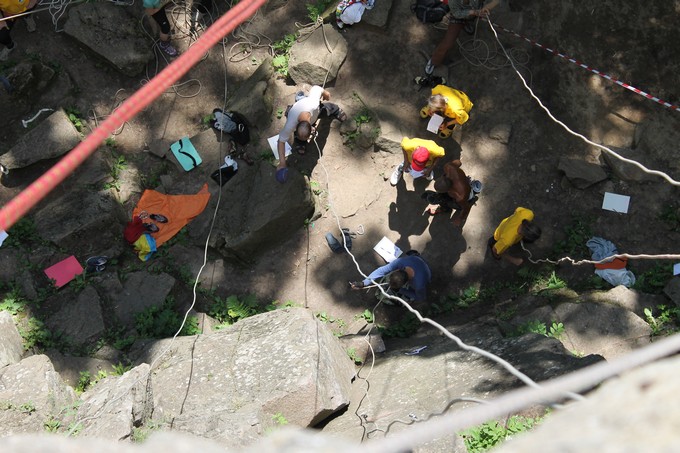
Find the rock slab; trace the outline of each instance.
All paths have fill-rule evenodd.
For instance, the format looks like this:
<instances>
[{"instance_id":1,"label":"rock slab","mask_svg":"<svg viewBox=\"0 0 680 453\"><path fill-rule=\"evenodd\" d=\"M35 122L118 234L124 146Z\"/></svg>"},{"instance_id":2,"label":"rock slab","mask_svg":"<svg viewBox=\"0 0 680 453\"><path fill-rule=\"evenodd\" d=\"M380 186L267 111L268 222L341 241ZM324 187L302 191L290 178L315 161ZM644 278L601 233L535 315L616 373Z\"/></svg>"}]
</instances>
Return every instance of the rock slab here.
<instances>
[{"instance_id":1,"label":"rock slab","mask_svg":"<svg viewBox=\"0 0 680 453\"><path fill-rule=\"evenodd\" d=\"M289 75L297 85L305 83L316 85L325 86L336 79L339 69L347 56L347 42L337 30L327 23L316 29L308 38L301 42L296 42L291 48L289 56L288 69Z\"/></svg>"}]
</instances>

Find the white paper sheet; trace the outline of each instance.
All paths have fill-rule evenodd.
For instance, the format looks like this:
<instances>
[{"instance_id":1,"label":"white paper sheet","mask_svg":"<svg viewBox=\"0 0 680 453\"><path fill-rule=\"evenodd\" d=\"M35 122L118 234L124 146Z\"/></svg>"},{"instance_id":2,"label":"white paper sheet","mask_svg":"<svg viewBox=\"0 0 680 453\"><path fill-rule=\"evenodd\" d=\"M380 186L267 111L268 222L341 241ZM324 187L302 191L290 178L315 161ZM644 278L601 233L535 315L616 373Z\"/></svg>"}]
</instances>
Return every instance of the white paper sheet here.
<instances>
[{"instance_id":1,"label":"white paper sheet","mask_svg":"<svg viewBox=\"0 0 680 453\"><path fill-rule=\"evenodd\" d=\"M402 250L386 237L383 237L373 249L388 263L393 261L397 258L402 254Z\"/></svg>"},{"instance_id":2,"label":"white paper sheet","mask_svg":"<svg viewBox=\"0 0 680 453\"><path fill-rule=\"evenodd\" d=\"M675 263L673 267L673 275L677 275L680 274L680 263Z\"/></svg>"},{"instance_id":3,"label":"white paper sheet","mask_svg":"<svg viewBox=\"0 0 680 453\"><path fill-rule=\"evenodd\" d=\"M276 135L269 138L268 137L268 142L271 149L276 160L277 158L278 161L279 157L277 145L279 135ZM286 142L285 145L285 155L286 157L292 154L292 149L290 144Z\"/></svg>"},{"instance_id":4,"label":"white paper sheet","mask_svg":"<svg viewBox=\"0 0 680 453\"><path fill-rule=\"evenodd\" d=\"M444 117L437 114L433 114L427 126L427 130L433 133L437 134L440 126L443 122L444 121Z\"/></svg>"},{"instance_id":5,"label":"white paper sheet","mask_svg":"<svg viewBox=\"0 0 680 453\"><path fill-rule=\"evenodd\" d=\"M602 207L602 209L609 210L614 212L623 213L627 213L628 211L630 200L630 196L622 195L606 192L605 191Z\"/></svg>"},{"instance_id":6,"label":"white paper sheet","mask_svg":"<svg viewBox=\"0 0 680 453\"><path fill-rule=\"evenodd\" d=\"M0 246L1 246L5 239L8 237L8 232L7 234L4 230L0 230Z\"/></svg>"}]
</instances>

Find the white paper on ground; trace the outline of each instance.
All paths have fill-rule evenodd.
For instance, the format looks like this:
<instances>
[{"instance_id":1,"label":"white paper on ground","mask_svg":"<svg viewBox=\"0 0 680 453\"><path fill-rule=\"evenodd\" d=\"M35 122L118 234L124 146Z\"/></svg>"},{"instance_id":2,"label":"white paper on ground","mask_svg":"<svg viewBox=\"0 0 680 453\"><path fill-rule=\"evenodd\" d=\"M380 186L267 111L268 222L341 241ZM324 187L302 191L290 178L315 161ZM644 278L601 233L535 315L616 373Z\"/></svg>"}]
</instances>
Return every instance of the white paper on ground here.
<instances>
[{"instance_id":1,"label":"white paper on ground","mask_svg":"<svg viewBox=\"0 0 680 453\"><path fill-rule=\"evenodd\" d=\"M623 213L627 213L628 211L630 200L630 196L616 194L608 192L605 192L602 207L602 209L609 210L614 212Z\"/></svg>"},{"instance_id":2,"label":"white paper on ground","mask_svg":"<svg viewBox=\"0 0 680 453\"><path fill-rule=\"evenodd\" d=\"M402 250L386 237L383 237L373 249L388 263L393 261L397 258L402 254Z\"/></svg>"},{"instance_id":3,"label":"white paper on ground","mask_svg":"<svg viewBox=\"0 0 680 453\"><path fill-rule=\"evenodd\" d=\"M680 274L680 263L675 263L673 267L673 275L677 275Z\"/></svg>"},{"instance_id":4,"label":"white paper on ground","mask_svg":"<svg viewBox=\"0 0 680 453\"><path fill-rule=\"evenodd\" d=\"M438 133L439 128L442 123L443 123L444 117L437 114L433 114L427 126L427 130L433 133Z\"/></svg>"},{"instance_id":5,"label":"white paper on ground","mask_svg":"<svg viewBox=\"0 0 680 453\"><path fill-rule=\"evenodd\" d=\"M275 135L275 136L268 138L268 142L271 149L275 158L275 159L279 160L278 147L278 135ZM286 157L292 154L292 150L291 146L287 141L285 144L285 155Z\"/></svg>"},{"instance_id":6,"label":"white paper on ground","mask_svg":"<svg viewBox=\"0 0 680 453\"><path fill-rule=\"evenodd\" d=\"M8 232L7 234L4 230L0 230L0 246L1 246L5 239L8 237Z\"/></svg>"}]
</instances>

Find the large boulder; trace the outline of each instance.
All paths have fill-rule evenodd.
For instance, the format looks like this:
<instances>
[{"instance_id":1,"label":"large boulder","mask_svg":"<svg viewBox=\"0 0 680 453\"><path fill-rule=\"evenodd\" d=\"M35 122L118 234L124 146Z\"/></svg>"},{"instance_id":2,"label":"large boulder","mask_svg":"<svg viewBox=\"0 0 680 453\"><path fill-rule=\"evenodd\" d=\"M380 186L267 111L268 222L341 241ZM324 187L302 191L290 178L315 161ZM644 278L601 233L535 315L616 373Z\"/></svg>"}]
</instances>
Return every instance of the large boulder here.
<instances>
[{"instance_id":1,"label":"large boulder","mask_svg":"<svg viewBox=\"0 0 680 453\"><path fill-rule=\"evenodd\" d=\"M648 365L606 382L595 391L589 394L586 400L550 414L539 426L527 433L510 440L493 451L500 453L516 453L532 451L553 452L601 451L605 452L634 451L676 451L678 443L677 421L680 416L680 405L676 404L679 390L677 375L680 369L680 358L674 358Z\"/></svg>"},{"instance_id":2,"label":"large boulder","mask_svg":"<svg viewBox=\"0 0 680 453\"><path fill-rule=\"evenodd\" d=\"M64 32L110 63L124 74L130 76L135 76L141 73L147 64L153 57L150 41L143 35L139 25L139 16L135 16L134 12L141 13L138 8L123 8L112 2L97 2L77 5L69 10L68 19L64 25Z\"/></svg>"},{"instance_id":3,"label":"large boulder","mask_svg":"<svg viewBox=\"0 0 680 453\"><path fill-rule=\"evenodd\" d=\"M368 438L388 437L393 433L412 428L412 425L447 412L460 410L475 404L471 399L488 400L522 384L519 380L498 364L475 353L461 350L453 341L431 330L408 339L389 343L388 352L375 358L375 363L370 361L364 366L371 367L369 391L364 380L358 379L354 382L352 403L346 412L330 421L323 429L324 433L358 442ZM505 339L489 318L481 318L475 322L462 326L450 325L446 327L466 343L496 354L537 382L559 376L601 360L600 356L590 356L579 359L571 354L556 340L533 334ZM458 453L466 451L460 438L452 433L415 450L423 452L453 451ZM369 397L377 388L381 397ZM466 398L457 398L463 394Z\"/></svg>"},{"instance_id":4,"label":"large boulder","mask_svg":"<svg viewBox=\"0 0 680 453\"><path fill-rule=\"evenodd\" d=\"M2 436L8 436L20 433L42 433L46 422L52 419L58 419L62 413L72 405L75 399L75 395L72 388L64 384L61 378L45 355L36 355L24 359L20 362L0 369L0 399L3 405L0 415L0 424L2 428Z\"/></svg>"},{"instance_id":5,"label":"large boulder","mask_svg":"<svg viewBox=\"0 0 680 453\"><path fill-rule=\"evenodd\" d=\"M324 24L308 36L305 40L296 42L290 49L288 67L288 73L297 85L305 83L323 86L335 80L339 70L347 55L347 42L339 32L329 24Z\"/></svg>"},{"instance_id":6,"label":"large boulder","mask_svg":"<svg viewBox=\"0 0 680 453\"><path fill-rule=\"evenodd\" d=\"M212 334L158 341L141 346L137 363L157 363L152 378L154 393L154 421L173 420L173 428L216 440L227 446L236 446L251 442L274 424L274 418L302 427L312 426L349 404L350 383L354 375L354 368L346 353L332 333L308 311L303 309L281 309L242 320L230 327Z\"/></svg>"},{"instance_id":7,"label":"large boulder","mask_svg":"<svg viewBox=\"0 0 680 453\"><path fill-rule=\"evenodd\" d=\"M56 75L55 70L39 61L23 61L16 65L8 74L7 78L14 91L15 95L30 97L42 92L47 88Z\"/></svg>"},{"instance_id":8,"label":"large boulder","mask_svg":"<svg viewBox=\"0 0 680 453\"><path fill-rule=\"evenodd\" d=\"M23 354L23 341L16 327L11 314L6 311L0 311L0 368L17 363L20 361Z\"/></svg>"},{"instance_id":9,"label":"large boulder","mask_svg":"<svg viewBox=\"0 0 680 453\"><path fill-rule=\"evenodd\" d=\"M42 160L58 157L67 153L79 143L81 138L80 134L75 128L63 110L57 110L46 118L26 134L6 153L0 156L0 164L9 169L23 168Z\"/></svg>"},{"instance_id":10,"label":"large boulder","mask_svg":"<svg viewBox=\"0 0 680 453\"><path fill-rule=\"evenodd\" d=\"M650 343L651 327L642 318L627 309L607 304L582 301L575 302L560 303L557 307L543 306L528 314L514 318L511 323L517 326L533 321L539 321L543 323L549 328L553 322L563 323L564 331L558 338L570 352L577 355L599 354L609 360Z\"/></svg>"}]
</instances>

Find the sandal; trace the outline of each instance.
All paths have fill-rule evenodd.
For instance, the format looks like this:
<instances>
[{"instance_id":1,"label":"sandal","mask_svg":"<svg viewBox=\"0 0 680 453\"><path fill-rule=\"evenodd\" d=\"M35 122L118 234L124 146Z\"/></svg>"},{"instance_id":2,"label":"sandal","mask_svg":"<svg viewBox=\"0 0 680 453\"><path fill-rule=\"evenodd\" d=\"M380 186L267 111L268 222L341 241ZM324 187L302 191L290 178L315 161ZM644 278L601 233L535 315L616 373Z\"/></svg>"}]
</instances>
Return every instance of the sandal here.
<instances>
[{"instance_id":1,"label":"sandal","mask_svg":"<svg viewBox=\"0 0 680 453\"><path fill-rule=\"evenodd\" d=\"M149 223L145 223L144 226L146 231L151 232L151 233L158 232L159 230L158 226L154 225L156 224Z\"/></svg>"},{"instance_id":2,"label":"sandal","mask_svg":"<svg viewBox=\"0 0 680 453\"><path fill-rule=\"evenodd\" d=\"M159 214L151 214L149 217L153 220L154 220L160 223L167 223L168 221L167 217L164 216Z\"/></svg>"},{"instance_id":3,"label":"sandal","mask_svg":"<svg viewBox=\"0 0 680 453\"><path fill-rule=\"evenodd\" d=\"M347 119L347 115L344 111L340 110L337 115L336 118L341 122L345 122Z\"/></svg>"}]
</instances>

